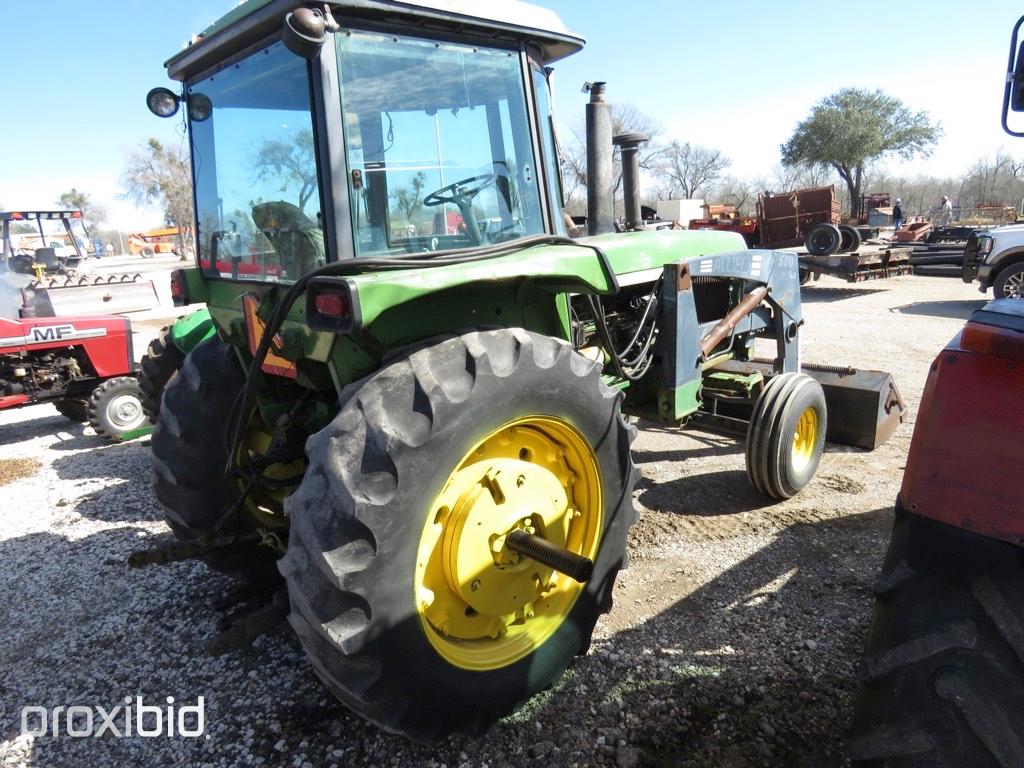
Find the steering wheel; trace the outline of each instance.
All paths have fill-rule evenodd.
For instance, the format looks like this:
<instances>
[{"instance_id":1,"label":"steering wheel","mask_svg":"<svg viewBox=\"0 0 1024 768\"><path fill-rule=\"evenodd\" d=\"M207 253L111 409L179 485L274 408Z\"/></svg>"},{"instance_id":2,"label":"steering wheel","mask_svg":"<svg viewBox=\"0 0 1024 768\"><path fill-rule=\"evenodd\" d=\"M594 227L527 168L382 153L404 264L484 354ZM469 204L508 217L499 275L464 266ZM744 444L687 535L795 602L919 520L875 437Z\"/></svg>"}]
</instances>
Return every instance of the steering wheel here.
<instances>
[{"instance_id":1,"label":"steering wheel","mask_svg":"<svg viewBox=\"0 0 1024 768\"><path fill-rule=\"evenodd\" d=\"M489 173L466 178L443 187L427 195L422 202L427 206L435 206L447 203L453 203L461 207L469 204L472 199L484 189L495 183L497 175L493 173Z\"/></svg>"}]
</instances>

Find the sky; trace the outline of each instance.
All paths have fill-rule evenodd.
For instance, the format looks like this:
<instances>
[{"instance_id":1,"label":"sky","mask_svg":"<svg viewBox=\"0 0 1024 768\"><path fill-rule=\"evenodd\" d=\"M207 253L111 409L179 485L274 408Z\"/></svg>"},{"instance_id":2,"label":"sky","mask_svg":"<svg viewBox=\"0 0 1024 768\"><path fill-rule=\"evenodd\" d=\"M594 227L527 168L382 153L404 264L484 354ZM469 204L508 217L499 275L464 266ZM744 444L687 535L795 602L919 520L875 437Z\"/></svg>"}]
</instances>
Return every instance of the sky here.
<instances>
[{"instance_id":1,"label":"sky","mask_svg":"<svg viewBox=\"0 0 1024 768\"><path fill-rule=\"evenodd\" d=\"M664 136L720 149L732 162L726 173L738 176L768 175L779 160L779 148L815 102L842 87L880 88L938 121L945 133L930 158L885 164L896 174L955 175L1001 148L1024 157L1024 144L1002 133L999 118L1010 31L1024 8L1008 0L977 0L973 3L907 0L896 4L854 4L851 11L831 13L821 0L781 0L771 3L736 0L728 4L652 0L637 6L603 0L546 0L571 29L589 41L583 52L556 64L556 110L563 135L582 117L587 96L579 91L583 81L607 80L609 101L634 105L663 125ZM131 230L160 224L160 210L139 208L124 199L120 179L130 153L152 136L167 142L182 142L181 121L156 119L145 107L144 96L155 85L171 86L162 64L199 31L235 5L234 0L179 0L157 6L137 0L109 0L103 3L50 0L45 18L34 3L5 3L0 64L7 90L1 102L0 205L10 209L51 207L60 193L76 186L107 205L110 225Z\"/></svg>"}]
</instances>

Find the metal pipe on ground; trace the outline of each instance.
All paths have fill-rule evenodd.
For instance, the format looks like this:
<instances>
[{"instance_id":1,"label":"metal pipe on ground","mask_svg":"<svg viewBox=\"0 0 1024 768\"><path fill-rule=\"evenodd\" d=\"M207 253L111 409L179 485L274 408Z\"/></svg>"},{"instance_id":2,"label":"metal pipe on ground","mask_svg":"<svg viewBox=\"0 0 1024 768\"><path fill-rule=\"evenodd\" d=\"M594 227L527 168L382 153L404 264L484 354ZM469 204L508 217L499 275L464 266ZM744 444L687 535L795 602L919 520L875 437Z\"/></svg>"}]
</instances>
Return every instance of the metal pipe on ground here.
<instances>
[{"instance_id":1,"label":"metal pipe on ground","mask_svg":"<svg viewBox=\"0 0 1024 768\"><path fill-rule=\"evenodd\" d=\"M625 229L630 230L642 229L643 224L639 191L639 146L648 141L649 137L636 133L616 135L612 140L614 145L620 147L621 157L625 215Z\"/></svg>"},{"instance_id":2,"label":"metal pipe on ground","mask_svg":"<svg viewBox=\"0 0 1024 768\"><path fill-rule=\"evenodd\" d=\"M587 203L587 230L590 235L614 232L612 141L612 106L605 100L606 82L585 83L584 88L590 92L590 100L586 107Z\"/></svg>"},{"instance_id":3,"label":"metal pipe on ground","mask_svg":"<svg viewBox=\"0 0 1024 768\"><path fill-rule=\"evenodd\" d=\"M737 305L713 328L700 340L702 354L706 357L734 330L737 324L759 306L769 293L767 287L762 286L745 295Z\"/></svg>"}]
</instances>

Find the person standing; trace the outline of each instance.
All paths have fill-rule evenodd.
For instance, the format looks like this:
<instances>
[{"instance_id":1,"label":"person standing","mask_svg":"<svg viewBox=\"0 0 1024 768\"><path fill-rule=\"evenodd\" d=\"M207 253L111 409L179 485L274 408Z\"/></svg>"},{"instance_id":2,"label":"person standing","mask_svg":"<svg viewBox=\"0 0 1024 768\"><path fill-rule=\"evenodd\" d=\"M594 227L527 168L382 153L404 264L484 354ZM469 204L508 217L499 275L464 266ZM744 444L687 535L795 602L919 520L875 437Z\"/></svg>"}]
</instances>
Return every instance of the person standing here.
<instances>
[{"instance_id":1,"label":"person standing","mask_svg":"<svg viewBox=\"0 0 1024 768\"><path fill-rule=\"evenodd\" d=\"M894 233L900 229L904 220L904 215L900 198L896 198L892 211Z\"/></svg>"},{"instance_id":2,"label":"person standing","mask_svg":"<svg viewBox=\"0 0 1024 768\"><path fill-rule=\"evenodd\" d=\"M943 195L942 197L939 214L938 226L948 226L952 220L952 205L948 196Z\"/></svg>"}]
</instances>

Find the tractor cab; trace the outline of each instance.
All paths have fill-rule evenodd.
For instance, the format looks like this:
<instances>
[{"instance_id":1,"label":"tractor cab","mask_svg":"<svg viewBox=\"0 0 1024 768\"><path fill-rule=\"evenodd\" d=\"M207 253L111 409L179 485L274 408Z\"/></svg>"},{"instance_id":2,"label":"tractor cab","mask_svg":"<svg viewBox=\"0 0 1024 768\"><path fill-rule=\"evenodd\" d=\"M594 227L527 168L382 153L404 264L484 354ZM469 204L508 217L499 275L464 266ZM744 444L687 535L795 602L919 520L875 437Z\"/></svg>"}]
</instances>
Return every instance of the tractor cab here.
<instances>
[{"instance_id":1,"label":"tractor cab","mask_svg":"<svg viewBox=\"0 0 1024 768\"><path fill-rule=\"evenodd\" d=\"M155 88L148 101L157 114L174 114L179 102L186 105L194 173L200 266L206 277L291 282L331 261L353 257L399 257L483 247L541 234L565 234L546 65L582 47L582 41L567 33L552 13L514 3L489 4L486 19L477 11L451 11L469 3L433 4L333 3L315 8L286 3L251 0L238 10L248 12L251 23L210 29L167 64L172 77L185 82L181 94Z\"/></svg>"}]
</instances>

